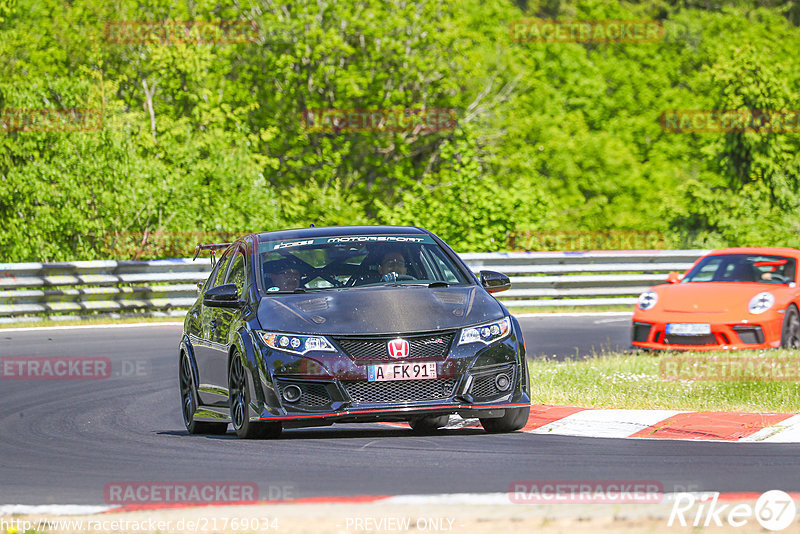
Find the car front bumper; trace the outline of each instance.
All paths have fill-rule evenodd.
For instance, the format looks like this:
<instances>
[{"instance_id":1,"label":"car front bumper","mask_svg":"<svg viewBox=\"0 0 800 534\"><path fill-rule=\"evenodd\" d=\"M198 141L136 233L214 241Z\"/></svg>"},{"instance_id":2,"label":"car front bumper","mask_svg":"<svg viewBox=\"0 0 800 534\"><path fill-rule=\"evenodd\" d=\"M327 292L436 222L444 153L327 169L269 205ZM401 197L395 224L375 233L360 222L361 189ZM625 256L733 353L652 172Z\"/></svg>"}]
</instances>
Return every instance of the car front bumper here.
<instances>
[{"instance_id":1,"label":"car front bumper","mask_svg":"<svg viewBox=\"0 0 800 534\"><path fill-rule=\"evenodd\" d=\"M783 314L777 312L766 317L762 317L757 320L737 321L720 321L707 323L694 317L689 320L681 316L670 320L654 320L635 315L632 322L632 344L636 347L657 350L728 350L776 348L780 346ZM710 334L700 335L670 335L665 332L668 323L701 323L710 325Z\"/></svg>"}]
</instances>

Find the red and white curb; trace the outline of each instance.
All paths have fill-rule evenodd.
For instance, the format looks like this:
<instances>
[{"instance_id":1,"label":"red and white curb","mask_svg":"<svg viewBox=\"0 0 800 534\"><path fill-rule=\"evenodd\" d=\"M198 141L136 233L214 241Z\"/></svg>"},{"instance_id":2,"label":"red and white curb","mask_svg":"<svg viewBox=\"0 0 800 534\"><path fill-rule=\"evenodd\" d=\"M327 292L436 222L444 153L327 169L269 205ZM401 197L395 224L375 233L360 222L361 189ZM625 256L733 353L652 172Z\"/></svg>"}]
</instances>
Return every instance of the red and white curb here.
<instances>
[{"instance_id":1,"label":"red and white curb","mask_svg":"<svg viewBox=\"0 0 800 534\"><path fill-rule=\"evenodd\" d=\"M755 413L693 412L670 410L642 410L596 409L562 406L534 405L527 423L521 432L537 434L603 438L627 438L672 439L703 441L778 443L800 443L800 414L786 413ZM480 428L479 419L465 419L452 415L445 429ZM405 423L386 423L393 426L406 427Z\"/></svg>"}]
</instances>

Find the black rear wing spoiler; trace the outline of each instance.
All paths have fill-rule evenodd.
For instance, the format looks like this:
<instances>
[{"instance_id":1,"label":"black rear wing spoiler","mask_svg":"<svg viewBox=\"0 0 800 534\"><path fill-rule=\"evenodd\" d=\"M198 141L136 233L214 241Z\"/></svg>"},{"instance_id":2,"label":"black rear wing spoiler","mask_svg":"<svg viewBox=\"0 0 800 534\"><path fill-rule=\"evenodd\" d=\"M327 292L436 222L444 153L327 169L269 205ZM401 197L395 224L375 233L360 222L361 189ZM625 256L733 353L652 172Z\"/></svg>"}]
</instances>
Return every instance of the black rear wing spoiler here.
<instances>
[{"instance_id":1,"label":"black rear wing spoiler","mask_svg":"<svg viewBox=\"0 0 800 534\"><path fill-rule=\"evenodd\" d=\"M215 261L215 255L216 251L225 249L229 247L232 243L219 243L217 244L200 244L196 247L194 256L193 261L197 258L201 251L210 251L211 257L211 264L213 268Z\"/></svg>"}]
</instances>

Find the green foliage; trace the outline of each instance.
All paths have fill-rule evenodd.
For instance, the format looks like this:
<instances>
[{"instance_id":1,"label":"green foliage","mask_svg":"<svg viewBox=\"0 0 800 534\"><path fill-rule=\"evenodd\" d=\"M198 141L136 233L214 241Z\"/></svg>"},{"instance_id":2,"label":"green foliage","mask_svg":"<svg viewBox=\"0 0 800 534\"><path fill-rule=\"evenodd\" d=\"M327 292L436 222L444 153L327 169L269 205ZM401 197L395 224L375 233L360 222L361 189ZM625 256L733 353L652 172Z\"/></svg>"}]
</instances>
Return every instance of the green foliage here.
<instances>
[{"instance_id":1,"label":"green foliage","mask_svg":"<svg viewBox=\"0 0 800 534\"><path fill-rule=\"evenodd\" d=\"M4 22L5 19L11 14L14 9L16 5L16 0L0 0L0 23Z\"/></svg>"},{"instance_id":2,"label":"green foliage","mask_svg":"<svg viewBox=\"0 0 800 534\"><path fill-rule=\"evenodd\" d=\"M541 224L549 208L549 202L539 191L529 187L504 188L486 178L476 154L475 145L464 138L444 143L439 152L439 164L427 179L402 192L399 204L391 205L378 201L378 219L388 224L413 225L424 219L428 228L446 241L456 250L462 252L474 252L503 249L514 231Z\"/></svg>"},{"instance_id":3,"label":"green foliage","mask_svg":"<svg viewBox=\"0 0 800 534\"><path fill-rule=\"evenodd\" d=\"M240 233L302 226L388 223L427 226L461 251L507 250L510 235L528 231L644 231L664 234L669 242L689 246L753 244L800 246L800 141L797 133L674 134L661 129L658 118L665 110L790 109L798 107L800 33L797 4L786 0L681 1L511 0L334 1L200 0L178 4L165 0L0 0L0 118L15 110L92 110L103 122L84 131L18 131L0 125L0 261L160 257L190 254L196 240L227 239ZM665 27L665 39L655 43L521 43L512 41L508 23L523 16L580 20L657 18ZM304 110L453 109L458 127L441 131L309 132L301 118ZM184 39L114 42L106 25L123 21L159 22L167 20L254 24L249 40L200 42Z\"/></svg>"}]
</instances>

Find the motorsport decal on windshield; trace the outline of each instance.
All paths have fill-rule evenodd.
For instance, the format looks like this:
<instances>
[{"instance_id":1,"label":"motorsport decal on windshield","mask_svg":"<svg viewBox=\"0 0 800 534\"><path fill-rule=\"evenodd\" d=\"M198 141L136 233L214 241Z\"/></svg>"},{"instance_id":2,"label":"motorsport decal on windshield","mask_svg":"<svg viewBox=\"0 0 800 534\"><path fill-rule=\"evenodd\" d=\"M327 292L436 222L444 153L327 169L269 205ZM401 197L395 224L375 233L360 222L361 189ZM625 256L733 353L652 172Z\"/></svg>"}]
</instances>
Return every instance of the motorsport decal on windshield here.
<instances>
[{"instance_id":1,"label":"motorsport decal on windshield","mask_svg":"<svg viewBox=\"0 0 800 534\"><path fill-rule=\"evenodd\" d=\"M262 251L271 251L289 248L307 246L332 244L371 243L381 242L384 243L412 243L417 244L421 243L434 244L434 240L428 236L378 235L372 235L362 236L356 235L354 236L345 236L327 237L270 243L264 243L261 247Z\"/></svg>"}]
</instances>

